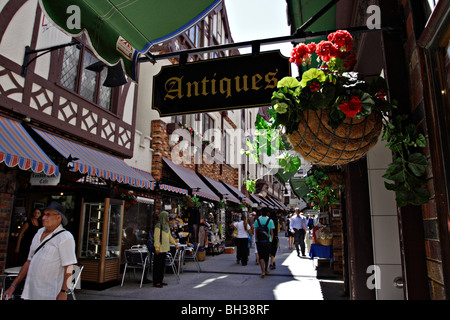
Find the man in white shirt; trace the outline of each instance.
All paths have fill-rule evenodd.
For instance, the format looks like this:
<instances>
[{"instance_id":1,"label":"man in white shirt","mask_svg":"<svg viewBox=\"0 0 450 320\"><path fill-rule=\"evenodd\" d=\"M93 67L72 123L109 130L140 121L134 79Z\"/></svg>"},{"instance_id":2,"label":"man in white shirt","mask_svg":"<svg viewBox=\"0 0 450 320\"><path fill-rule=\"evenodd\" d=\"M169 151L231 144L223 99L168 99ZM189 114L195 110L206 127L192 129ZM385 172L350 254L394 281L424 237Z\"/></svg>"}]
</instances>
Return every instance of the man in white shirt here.
<instances>
[{"instance_id":1,"label":"man in white shirt","mask_svg":"<svg viewBox=\"0 0 450 320\"><path fill-rule=\"evenodd\" d=\"M290 223L290 230L294 235L294 243L297 253L298 256L300 256L299 244L300 244L300 248L301 250L302 256L305 256L305 244L304 240L307 228L307 222L306 217L300 215L300 211L298 207L295 210L295 215L291 218Z\"/></svg>"},{"instance_id":2,"label":"man in white shirt","mask_svg":"<svg viewBox=\"0 0 450 320\"><path fill-rule=\"evenodd\" d=\"M56 202L52 202L44 211L43 218L43 228L39 229L32 241L29 253L28 259L22 267L19 274L8 289L4 292L4 297L8 296L11 297L17 285L26 277L25 285L22 294L22 299L43 300L67 300L68 288L71 280L73 265L77 263L75 252L75 242L71 233L63 228L61 224L66 225L68 220L65 214L65 208L60 204Z\"/></svg>"}]
</instances>

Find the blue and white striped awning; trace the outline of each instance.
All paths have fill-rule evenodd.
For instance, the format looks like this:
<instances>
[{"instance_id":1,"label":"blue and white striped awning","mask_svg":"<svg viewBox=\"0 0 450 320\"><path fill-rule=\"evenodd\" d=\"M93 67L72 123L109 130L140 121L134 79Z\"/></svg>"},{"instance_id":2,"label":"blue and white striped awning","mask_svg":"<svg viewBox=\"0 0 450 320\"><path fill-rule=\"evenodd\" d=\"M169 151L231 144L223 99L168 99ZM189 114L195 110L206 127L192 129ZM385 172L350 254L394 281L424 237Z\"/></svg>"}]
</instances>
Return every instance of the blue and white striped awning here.
<instances>
[{"instance_id":1,"label":"blue and white striped awning","mask_svg":"<svg viewBox=\"0 0 450 320\"><path fill-rule=\"evenodd\" d=\"M141 175L121 159L108 154L68 140L40 130L34 129L41 137L66 159L73 158L79 158L75 161L72 161L72 166L70 170L73 172L79 172L83 174L87 174L122 183L131 185L137 187L151 189L151 184L149 180Z\"/></svg>"},{"instance_id":2,"label":"blue and white striped awning","mask_svg":"<svg viewBox=\"0 0 450 320\"><path fill-rule=\"evenodd\" d=\"M36 173L44 173L50 176L59 174L59 169L37 144L20 123L16 121L2 117L0 117L0 163L4 162L8 167L18 167L23 170L31 170Z\"/></svg>"},{"instance_id":3,"label":"blue and white striped awning","mask_svg":"<svg viewBox=\"0 0 450 320\"><path fill-rule=\"evenodd\" d=\"M168 191L177 193L185 195L188 195L189 193L187 189L185 189L169 185L165 184L160 184L160 190Z\"/></svg>"},{"instance_id":4,"label":"blue and white striped awning","mask_svg":"<svg viewBox=\"0 0 450 320\"><path fill-rule=\"evenodd\" d=\"M154 190L155 185L156 181L155 180L151 174L150 172L136 168L132 167L132 169L139 173L142 176L147 179L150 183L150 189L153 190Z\"/></svg>"}]
</instances>

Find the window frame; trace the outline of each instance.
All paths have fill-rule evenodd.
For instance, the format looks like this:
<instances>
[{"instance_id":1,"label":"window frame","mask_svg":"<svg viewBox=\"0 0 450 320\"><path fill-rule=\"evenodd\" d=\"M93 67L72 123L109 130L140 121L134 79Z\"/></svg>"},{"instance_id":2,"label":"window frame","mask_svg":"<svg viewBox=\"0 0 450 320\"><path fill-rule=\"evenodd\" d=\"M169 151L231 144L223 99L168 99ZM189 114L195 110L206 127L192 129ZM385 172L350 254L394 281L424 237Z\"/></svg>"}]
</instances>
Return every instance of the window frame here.
<instances>
[{"instance_id":1,"label":"window frame","mask_svg":"<svg viewBox=\"0 0 450 320\"><path fill-rule=\"evenodd\" d=\"M61 49L61 56L60 54L61 62L59 68L59 75L57 80L57 84L63 88L77 95L83 99L97 106L103 110L110 112L117 115L117 92L116 88L104 87L110 90L110 98L109 109L104 107L100 102L103 78L102 80L102 72L96 72L95 88L93 100L81 94L83 71L84 73L84 61L86 53L92 56L96 61L100 61L93 52L93 51L88 48L83 37L83 39L76 39L76 41L80 42L82 46L70 47ZM77 73L74 82L75 89L70 88L61 82L63 75L63 66L66 50L70 49L75 47L75 50L79 50L79 53L77 65Z\"/></svg>"}]
</instances>

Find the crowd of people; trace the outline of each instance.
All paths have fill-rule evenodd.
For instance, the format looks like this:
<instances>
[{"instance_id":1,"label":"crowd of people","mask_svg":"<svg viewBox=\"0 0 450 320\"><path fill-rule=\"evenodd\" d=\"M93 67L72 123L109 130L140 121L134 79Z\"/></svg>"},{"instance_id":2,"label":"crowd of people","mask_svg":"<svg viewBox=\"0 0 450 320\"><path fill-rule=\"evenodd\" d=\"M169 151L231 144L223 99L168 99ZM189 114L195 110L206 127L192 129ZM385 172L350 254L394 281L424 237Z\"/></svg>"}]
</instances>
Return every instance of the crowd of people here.
<instances>
[{"instance_id":1,"label":"crowd of people","mask_svg":"<svg viewBox=\"0 0 450 320\"><path fill-rule=\"evenodd\" d=\"M289 249L296 249L298 257L306 257L306 252L305 238L312 229L314 225L312 216L306 217L297 207L293 213L286 216L286 220L282 222L275 211L268 208L264 208L258 212L252 212L248 218L246 214L242 213L239 221L231 222L231 227L237 229L237 233L235 238L236 252L236 262L242 264L243 266L247 265L250 253L249 248L254 248L255 258L256 264L259 264L261 268L261 279L272 270L276 268L275 258L279 245L279 240L278 235L281 229L281 224L286 232L285 234L289 239Z\"/></svg>"}]
</instances>

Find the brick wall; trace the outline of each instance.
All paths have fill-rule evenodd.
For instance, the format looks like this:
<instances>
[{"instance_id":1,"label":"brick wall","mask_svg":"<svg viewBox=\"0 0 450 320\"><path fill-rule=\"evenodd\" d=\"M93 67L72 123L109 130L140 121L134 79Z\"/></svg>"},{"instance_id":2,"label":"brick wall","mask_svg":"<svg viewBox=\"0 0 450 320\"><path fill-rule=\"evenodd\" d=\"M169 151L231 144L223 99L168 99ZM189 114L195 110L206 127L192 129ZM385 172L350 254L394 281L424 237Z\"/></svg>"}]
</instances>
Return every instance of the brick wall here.
<instances>
[{"instance_id":1,"label":"brick wall","mask_svg":"<svg viewBox=\"0 0 450 320\"><path fill-rule=\"evenodd\" d=\"M151 134L152 138L151 147L153 150L152 169L151 173L156 181L162 179L163 162L162 157L172 160L171 151L172 153L172 148L169 144L169 140L170 136L167 131L167 124L160 120L154 120L151 124ZM198 172L217 181L222 180L235 186L238 187L238 170L226 164L209 164L203 163L197 167ZM190 164L181 164L185 167L195 171L195 163L192 156ZM157 213L159 209L160 208L156 208Z\"/></svg>"},{"instance_id":2,"label":"brick wall","mask_svg":"<svg viewBox=\"0 0 450 320\"><path fill-rule=\"evenodd\" d=\"M14 196L16 181L16 171L7 169L4 164L0 164L0 233L0 274L3 274L6 264L7 253L11 219L14 202ZM1 282L0 285L1 288Z\"/></svg>"},{"instance_id":3,"label":"brick wall","mask_svg":"<svg viewBox=\"0 0 450 320\"><path fill-rule=\"evenodd\" d=\"M426 253L428 277L431 299L436 300L446 299L443 275L442 257L441 254L442 250L438 230L438 218L435 195L434 182L431 157L429 148L424 148L424 153L429 160L430 167L427 172L428 180L428 188L432 197L430 201L427 205L422 206L423 223L425 236L424 243ZM428 146L430 145L424 107L424 82L428 81L422 70L424 69L423 60L420 49L417 45L417 41L414 30L414 20L410 0L399 0L399 4L403 6L406 25L407 38L404 47L409 76L408 81L411 105L410 104L411 111L420 131L426 136Z\"/></svg>"}]
</instances>

